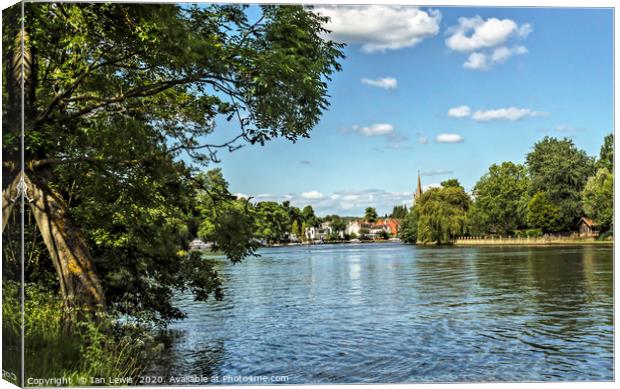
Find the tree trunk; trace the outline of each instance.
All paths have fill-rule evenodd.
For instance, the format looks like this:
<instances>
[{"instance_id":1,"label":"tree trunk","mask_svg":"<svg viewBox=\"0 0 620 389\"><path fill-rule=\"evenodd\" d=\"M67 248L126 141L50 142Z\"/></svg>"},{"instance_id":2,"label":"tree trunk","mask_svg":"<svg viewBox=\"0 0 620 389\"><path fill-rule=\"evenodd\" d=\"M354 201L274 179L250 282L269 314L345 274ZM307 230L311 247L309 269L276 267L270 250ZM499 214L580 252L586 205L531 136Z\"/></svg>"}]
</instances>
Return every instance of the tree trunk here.
<instances>
[{"instance_id":1,"label":"tree trunk","mask_svg":"<svg viewBox=\"0 0 620 389\"><path fill-rule=\"evenodd\" d=\"M7 186L3 188L2 199L2 210L3 214L2 223L2 232L5 228L11 215L12 210L17 199L19 194L18 190L18 186L21 174L13 174Z\"/></svg>"},{"instance_id":2,"label":"tree trunk","mask_svg":"<svg viewBox=\"0 0 620 389\"><path fill-rule=\"evenodd\" d=\"M95 272L93 259L90 254L84 238L79 228L70 218L67 206L61 196L43 183L25 175L25 181L31 199L29 204L39 229L58 275L64 307L64 317L66 325L70 327L73 320L78 318L91 317L103 308L105 301L102 287L99 279Z\"/></svg>"}]
</instances>

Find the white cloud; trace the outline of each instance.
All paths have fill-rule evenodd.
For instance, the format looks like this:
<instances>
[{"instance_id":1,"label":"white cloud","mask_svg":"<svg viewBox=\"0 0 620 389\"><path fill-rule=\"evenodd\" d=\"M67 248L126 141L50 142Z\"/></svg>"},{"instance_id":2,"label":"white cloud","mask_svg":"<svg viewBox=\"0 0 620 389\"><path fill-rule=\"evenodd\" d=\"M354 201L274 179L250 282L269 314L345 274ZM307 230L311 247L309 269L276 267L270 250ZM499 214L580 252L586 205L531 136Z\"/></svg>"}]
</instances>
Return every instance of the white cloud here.
<instances>
[{"instance_id":1,"label":"white cloud","mask_svg":"<svg viewBox=\"0 0 620 389\"><path fill-rule=\"evenodd\" d=\"M505 61L512 56L528 53L526 46L518 45L511 47L506 46L509 40L520 39L525 39L533 30L530 24L519 25L511 19L505 19L489 18L485 20L478 16L471 18L459 18L459 24L448 29L447 32L449 36L445 42L449 49L463 53L470 53L463 66L468 69L475 70L488 70L494 65Z\"/></svg>"},{"instance_id":2,"label":"white cloud","mask_svg":"<svg viewBox=\"0 0 620 389\"><path fill-rule=\"evenodd\" d=\"M305 199L320 199L324 197L325 197L321 192L317 191L308 191L310 192L305 192L301 193L301 197Z\"/></svg>"},{"instance_id":3,"label":"white cloud","mask_svg":"<svg viewBox=\"0 0 620 389\"><path fill-rule=\"evenodd\" d=\"M423 11L418 8L409 6L387 6L381 5L359 6L314 6L314 12L329 17L330 21L324 27L331 32L331 38L336 41L349 44L360 44L362 51L368 53L381 52L400 49L406 47L412 47L427 38L434 36L439 32L441 17L441 13L436 10Z\"/></svg>"},{"instance_id":4,"label":"white cloud","mask_svg":"<svg viewBox=\"0 0 620 389\"><path fill-rule=\"evenodd\" d=\"M330 194L322 194L322 197L314 196L306 196L311 193L321 193L317 191L306 192L299 194L273 195L269 198L262 198L259 200L255 197L253 201L255 203L259 201L274 201L280 203L285 200L290 201L291 205L301 208L307 205L311 205L314 209L316 214L322 216L329 214L338 214L344 216L363 216L365 207L375 207L380 215L391 212L394 205L406 204L411 205L413 191L408 191L403 192L393 191L393 192L380 189L368 189L364 190L348 190L336 191ZM415 186L415 182L411 183L412 190Z\"/></svg>"},{"instance_id":5,"label":"white cloud","mask_svg":"<svg viewBox=\"0 0 620 389\"><path fill-rule=\"evenodd\" d=\"M491 55L491 59L493 63L499 63L503 62L509 58L514 55L520 55L528 53L527 48L523 46L519 46L511 47L501 46L503 47L496 48Z\"/></svg>"},{"instance_id":6,"label":"white cloud","mask_svg":"<svg viewBox=\"0 0 620 389\"><path fill-rule=\"evenodd\" d=\"M419 135L418 142L420 144L427 144L428 142L428 137L427 137L423 135L421 135L420 137Z\"/></svg>"},{"instance_id":7,"label":"white cloud","mask_svg":"<svg viewBox=\"0 0 620 389\"><path fill-rule=\"evenodd\" d=\"M397 87L397 80L394 78L390 77L386 77L384 78L374 79L362 78L361 81L364 85L365 84L385 89L387 90L392 89L396 89Z\"/></svg>"},{"instance_id":8,"label":"white cloud","mask_svg":"<svg viewBox=\"0 0 620 389\"><path fill-rule=\"evenodd\" d=\"M454 107L448 110L448 116L452 117L459 118L467 117L471 115L471 111L469 106L465 105L460 105L462 106Z\"/></svg>"},{"instance_id":9,"label":"white cloud","mask_svg":"<svg viewBox=\"0 0 620 389\"><path fill-rule=\"evenodd\" d=\"M545 116L549 113L538 111L534 111L530 109L511 107L508 108L504 108L489 110L479 110L475 112L472 116L472 120L483 122L495 120L507 120L514 121L519 120L526 117L534 117Z\"/></svg>"},{"instance_id":10,"label":"white cloud","mask_svg":"<svg viewBox=\"0 0 620 389\"><path fill-rule=\"evenodd\" d=\"M349 129L343 130L346 132L355 132L365 136L371 136L388 135L394 133L394 126L390 124L386 123L376 123L369 126L363 127L356 125Z\"/></svg>"},{"instance_id":11,"label":"white cloud","mask_svg":"<svg viewBox=\"0 0 620 389\"><path fill-rule=\"evenodd\" d=\"M474 53L470 54L467 60L463 65L465 68L475 70L487 70L490 66L487 59L487 55L479 52Z\"/></svg>"},{"instance_id":12,"label":"white cloud","mask_svg":"<svg viewBox=\"0 0 620 389\"><path fill-rule=\"evenodd\" d=\"M447 170L428 170L420 172L420 175L425 176L433 176L446 175L453 174L453 171Z\"/></svg>"},{"instance_id":13,"label":"white cloud","mask_svg":"<svg viewBox=\"0 0 620 389\"><path fill-rule=\"evenodd\" d=\"M436 137L436 141L439 143L460 143L464 141L463 137L457 134L441 134Z\"/></svg>"},{"instance_id":14,"label":"white cloud","mask_svg":"<svg viewBox=\"0 0 620 389\"><path fill-rule=\"evenodd\" d=\"M432 184L424 185L423 184L422 190L425 191L426 191L433 188L440 188L442 187L440 183L430 183Z\"/></svg>"},{"instance_id":15,"label":"white cloud","mask_svg":"<svg viewBox=\"0 0 620 389\"><path fill-rule=\"evenodd\" d=\"M527 24L519 26L512 19L503 19L491 18L484 20L479 16L471 18L459 17L459 24L448 29L448 34L452 34L445 41L446 45L452 50L460 52L469 52L502 45L513 35L524 38L532 31L531 25Z\"/></svg>"},{"instance_id":16,"label":"white cloud","mask_svg":"<svg viewBox=\"0 0 620 389\"><path fill-rule=\"evenodd\" d=\"M482 52L475 52L470 54L467 60L463 65L465 68L475 70L487 70L496 64L504 62L509 58L515 55L520 55L528 53L527 47L521 46L510 47L502 46L497 48L496 48L491 52L487 54Z\"/></svg>"},{"instance_id":17,"label":"white cloud","mask_svg":"<svg viewBox=\"0 0 620 389\"><path fill-rule=\"evenodd\" d=\"M516 31L518 37L524 39L533 31L533 29L530 24L526 23L522 25L521 25L517 31L517 33Z\"/></svg>"}]
</instances>

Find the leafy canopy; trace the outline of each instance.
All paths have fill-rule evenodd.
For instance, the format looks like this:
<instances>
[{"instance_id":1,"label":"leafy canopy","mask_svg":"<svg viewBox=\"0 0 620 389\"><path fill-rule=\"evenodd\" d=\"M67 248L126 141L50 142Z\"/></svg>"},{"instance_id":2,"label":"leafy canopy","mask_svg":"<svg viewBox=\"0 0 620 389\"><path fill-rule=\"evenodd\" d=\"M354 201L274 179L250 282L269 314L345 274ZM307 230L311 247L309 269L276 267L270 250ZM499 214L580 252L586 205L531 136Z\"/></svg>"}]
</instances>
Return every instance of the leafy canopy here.
<instances>
[{"instance_id":1,"label":"leafy canopy","mask_svg":"<svg viewBox=\"0 0 620 389\"><path fill-rule=\"evenodd\" d=\"M613 182L614 178L612 174L604 167L598 170L596 174L588 179L582 195L585 214L595 220L599 225L602 231L608 231L613 229Z\"/></svg>"},{"instance_id":2,"label":"leafy canopy","mask_svg":"<svg viewBox=\"0 0 620 389\"><path fill-rule=\"evenodd\" d=\"M184 316L171 302L174 288L193 287L201 298L218 289L209 263L184 254L188 241L200 228L200 234L213 240L235 261L253 251L252 215L246 212L247 203L231 199L219 177L195 178L196 168L218 160L217 150L233 151L247 144L260 144L279 136L292 141L308 135L329 104L327 90L330 76L340 69L341 46L326 39L325 19L300 6L262 6L257 20L250 20L243 5L200 5L92 3L25 3L25 24L33 60L28 85L25 146L27 173L57 191L68 205L70 214L85 234L111 309L150 320L167 320ZM221 142L210 141L217 132L216 120L230 120L237 133L215 135ZM3 152L19 148L19 138L9 131L3 133ZM15 44L15 35L3 30L3 43L9 53ZM203 190L214 196L211 202L195 203L194 194ZM190 222L199 213L205 217L205 223ZM9 70L5 59L3 70L6 77ZM219 214L213 214L212 208L220 208ZM28 277L39 274L34 268Z\"/></svg>"},{"instance_id":3,"label":"leafy canopy","mask_svg":"<svg viewBox=\"0 0 620 389\"><path fill-rule=\"evenodd\" d=\"M533 149L526 157L526 163L531 177L530 194L534 195L539 192L545 192L551 202L557 206L559 210L557 227L561 230L568 231L574 229L576 222L583 215L581 193L589 176L594 173L594 159L586 155L585 151L578 149L570 139L560 139L546 137L535 144Z\"/></svg>"},{"instance_id":4,"label":"leafy canopy","mask_svg":"<svg viewBox=\"0 0 620 389\"><path fill-rule=\"evenodd\" d=\"M525 216L525 209L527 205L529 180L525 166L509 162L505 162L500 165L492 164L488 171L476 184L473 191L475 202L472 208L476 214L476 218L480 232L506 235L518 228L522 227Z\"/></svg>"}]
</instances>

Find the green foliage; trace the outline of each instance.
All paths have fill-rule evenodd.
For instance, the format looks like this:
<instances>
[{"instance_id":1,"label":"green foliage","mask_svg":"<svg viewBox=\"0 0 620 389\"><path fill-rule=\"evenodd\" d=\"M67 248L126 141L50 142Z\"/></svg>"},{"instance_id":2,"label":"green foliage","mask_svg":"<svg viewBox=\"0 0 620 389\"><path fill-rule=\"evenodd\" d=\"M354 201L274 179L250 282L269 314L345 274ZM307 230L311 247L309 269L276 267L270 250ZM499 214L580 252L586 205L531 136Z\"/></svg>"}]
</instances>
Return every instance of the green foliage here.
<instances>
[{"instance_id":1,"label":"green foliage","mask_svg":"<svg viewBox=\"0 0 620 389\"><path fill-rule=\"evenodd\" d=\"M546 137L541 141L537 142L532 151L525 157L531 179L530 194L534 195L539 192L545 192L551 202L559 209L553 229L559 231L568 231L574 229L578 218L582 216L582 210L581 193L589 176L594 173L594 162L583 150L577 149L570 139L559 140L554 138Z\"/></svg>"},{"instance_id":2,"label":"green foliage","mask_svg":"<svg viewBox=\"0 0 620 389\"><path fill-rule=\"evenodd\" d=\"M604 142L601 147L598 161L597 162L597 168L604 168L608 171L613 173L614 161L614 134L609 134L604 138Z\"/></svg>"},{"instance_id":3,"label":"green foliage","mask_svg":"<svg viewBox=\"0 0 620 389\"><path fill-rule=\"evenodd\" d=\"M367 222L372 223L373 223L378 219L378 215L376 209L372 207L367 207L365 210L364 220Z\"/></svg>"},{"instance_id":4,"label":"green foliage","mask_svg":"<svg viewBox=\"0 0 620 389\"><path fill-rule=\"evenodd\" d=\"M543 232L541 229L535 228L536 229L531 229L515 230L514 233L515 237L522 238L532 238L539 237L543 236Z\"/></svg>"},{"instance_id":5,"label":"green foliage","mask_svg":"<svg viewBox=\"0 0 620 389\"><path fill-rule=\"evenodd\" d=\"M436 188L430 189L422 194L418 200L414 208L418 214L417 241L423 243L433 243L442 244L451 242L456 237L466 234L466 217L471 201L469 197L456 180L449 180L446 187Z\"/></svg>"},{"instance_id":6,"label":"green foliage","mask_svg":"<svg viewBox=\"0 0 620 389\"><path fill-rule=\"evenodd\" d=\"M529 180L525 166L509 162L505 162L500 165L493 164L485 175L481 177L474 188L474 194L475 202L469 213L469 222L477 234L482 233L498 234L504 236L516 229L524 226L526 209L529 198L528 190Z\"/></svg>"},{"instance_id":7,"label":"green foliage","mask_svg":"<svg viewBox=\"0 0 620 389\"><path fill-rule=\"evenodd\" d=\"M337 215L332 215L330 219L331 224L331 228L336 232L343 232L346 228L346 221Z\"/></svg>"},{"instance_id":8,"label":"green foliage","mask_svg":"<svg viewBox=\"0 0 620 389\"><path fill-rule=\"evenodd\" d=\"M195 195L196 210L198 211L201 222L198 231L198 236L207 241L215 243L214 249L222 249L233 262L238 262L248 255L252 255L258 247L258 243L254 239L258 236L255 215L252 205L246 199L238 199L229 192L228 185L219 168L208 171L206 174L199 174L196 178L198 188Z\"/></svg>"},{"instance_id":9,"label":"green foliage","mask_svg":"<svg viewBox=\"0 0 620 389\"><path fill-rule=\"evenodd\" d=\"M583 199L583 205L585 214L594 220L602 231L609 231L613 229L613 195L614 191L613 182L613 174L608 171L604 166L598 170L596 174L588 179L582 195Z\"/></svg>"},{"instance_id":10,"label":"green foliage","mask_svg":"<svg viewBox=\"0 0 620 389\"><path fill-rule=\"evenodd\" d=\"M563 228L560 217L560 208L552 201L551 197L545 192L537 192L532 198L528 204L527 211L527 221L529 226L539 229L546 233L559 231Z\"/></svg>"},{"instance_id":11,"label":"green foliage","mask_svg":"<svg viewBox=\"0 0 620 389\"><path fill-rule=\"evenodd\" d=\"M458 179L451 179L441 182L441 186L445 188L450 187L462 187Z\"/></svg>"},{"instance_id":12,"label":"green foliage","mask_svg":"<svg viewBox=\"0 0 620 389\"><path fill-rule=\"evenodd\" d=\"M298 220L294 220L292 224L291 231L291 233L296 235L297 237L301 237L302 233L301 225L299 224Z\"/></svg>"},{"instance_id":13,"label":"green foliage","mask_svg":"<svg viewBox=\"0 0 620 389\"><path fill-rule=\"evenodd\" d=\"M304 229L310 227L314 227L318 225L318 221L317 217L316 217L313 209L312 206L308 205L302 209L301 214L303 221L305 225Z\"/></svg>"},{"instance_id":14,"label":"green foliage","mask_svg":"<svg viewBox=\"0 0 620 389\"><path fill-rule=\"evenodd\" d=\"M418 207L414 206L408 213L403 220L399 233L400 238L403 242L408 243L414 244L417 242L418 230L418 218L419 220L418 211Z\"/></svg>"},{"instance_id":15,"label":"green foliage","mask_svg":"<svg viewBox=\"0 0 620 389\"><path fill-rule=\"evenodd\" d=\"M218 177L194 178L197 168L217 160L218 149L232 151L247 144L263 143L278 136L294 141L309 134L329 104L327 92L329 77L340 69L341 45L328 40L323 25L326 20L300 6L263 6L257 23L249 20L242 5L184 6L169 4L71 3L25 3L25 24L36 63L27 84L25 157L29 175L39 177L60 194L69 206L70 215L84 232L103 284L110 312L139 319L166 321L184 316L171 304L174 289L191 287L202 299L218 290L211 264L186 255L187 241L197 234L213 242L235 262L253 253L256 247L254 214L250 203L232 198ZM240 132L224 143L209 142L216 118L235 119ZM15 42L15 31L3 30L4 65ZM27 273L30 281L48 279L49 265L32 265L40 268ZM17 149L19 138L8 131L3 139L3 152ZM43 252L38 263L49 264L49 257ZM194 194L202 190L204 196L195 203ZM4 118L11 114L4 108Z\"/></svg>"},{"instance_id":16,"label":"green foliage","mask_svg":"<svg viewBox=\"0 0 620 389\"><path fill-rule=\"evenodd\" d=\"M92 377L127 377L136 380L148 366L148 361L152 360L157 350L155 342L146 329L129 323L123 324L117 323L109 316L100 316L97 322L85 321L79 322L72 333L68 333L63 329L61 302L56 294L45 290L34 284L26 284L25 324L25 377L63 377L71 379L75 386L82 380L89 383ZM18 339L20 315L14 308L19 306L19 286L15 283L5 282L3 286L3 335L14 333L14 339Z\"/></svg>"},{"instance_id":17,"label":"green foliage","mask_svg":"<svg viewBox=\"0 0 620 389\"><path fill-rule=\"evenodd\" d=\"M283 241L286 233L290 231L291 227L291 223L287 212L282 206L275 202L258 202L255 207L257 231L257 237L264 239L269 243L274 243Z\"/></svg>"},{"instance_id":18,"label":"green foliage","mask_svg":"<svg viewBox=\"0 0 620 389\"><path fill-rule=\"evenodd\" d=\"M390 218L399 219L404 219L408 213L408 210L406 205L398 205L393 207L393 211L392 212L389 216Z\"/></svg>"}]
</instances>

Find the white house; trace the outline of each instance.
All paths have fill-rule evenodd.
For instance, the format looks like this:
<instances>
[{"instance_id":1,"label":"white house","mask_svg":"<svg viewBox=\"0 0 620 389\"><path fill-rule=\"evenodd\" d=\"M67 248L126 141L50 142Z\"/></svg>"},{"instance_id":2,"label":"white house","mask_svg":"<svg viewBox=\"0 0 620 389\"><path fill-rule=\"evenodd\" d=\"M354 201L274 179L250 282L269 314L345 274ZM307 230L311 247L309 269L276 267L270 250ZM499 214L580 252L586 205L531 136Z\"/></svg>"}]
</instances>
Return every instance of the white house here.
<instances>
[{"instance_id":1,"label":"white house","mask_svg":"<svg viewBox=\"0 0 620 389\"><path fill-rule=\"evenodd\" d=\"M209 242L205 242L198 238L196 238L189 243L189 249L192 250L208 250L212 248L213 247L213 243Z\"/></svg>"},{"instance_id":2,"label":"white house","mask_svg":"<svg viewBox=\"0 0 620 389\"><path fill-rule=\"evenodd\" d=\"M332 227L330 222L324 222L318 227L310 227L306 228L305 233L306 238L312 241L319 240L323 241L328 239L329 235L331 235L334 231ZM344 232L340 230L338 234L340 239L344 239Z\"/></svg>"}]
</instances>

